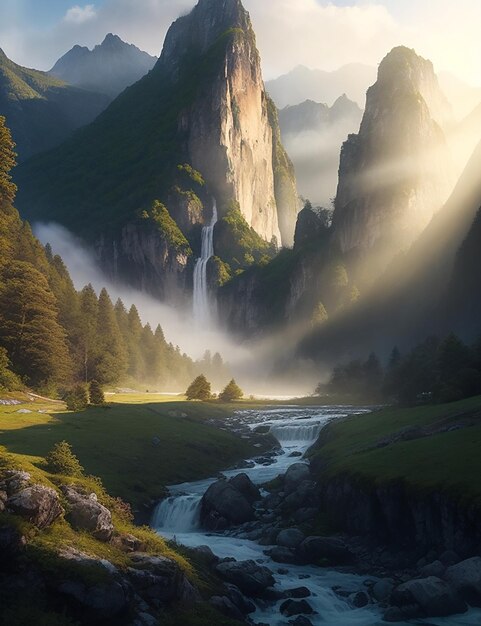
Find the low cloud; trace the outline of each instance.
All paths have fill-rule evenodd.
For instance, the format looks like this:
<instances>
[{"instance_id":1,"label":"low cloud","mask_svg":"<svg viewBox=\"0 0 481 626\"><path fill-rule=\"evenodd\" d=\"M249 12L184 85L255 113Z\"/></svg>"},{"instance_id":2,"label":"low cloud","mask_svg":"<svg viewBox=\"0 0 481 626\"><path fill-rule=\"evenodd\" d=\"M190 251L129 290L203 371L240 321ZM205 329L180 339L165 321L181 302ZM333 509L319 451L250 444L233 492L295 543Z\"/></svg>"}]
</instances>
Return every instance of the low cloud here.
<instances>
[{"instance_id":1,"label":"low cloud","mask_svg":"<svg viewBox=\"0 0 481 626\"><path fill-rule=\"evenodd\" d=\"M97 13L93 4L89 4L84 6L76 5L70 8L66 13L63 19L64 22L71 24L83 24L92 20L97 17Z\"/></svg>"}]
</instances>

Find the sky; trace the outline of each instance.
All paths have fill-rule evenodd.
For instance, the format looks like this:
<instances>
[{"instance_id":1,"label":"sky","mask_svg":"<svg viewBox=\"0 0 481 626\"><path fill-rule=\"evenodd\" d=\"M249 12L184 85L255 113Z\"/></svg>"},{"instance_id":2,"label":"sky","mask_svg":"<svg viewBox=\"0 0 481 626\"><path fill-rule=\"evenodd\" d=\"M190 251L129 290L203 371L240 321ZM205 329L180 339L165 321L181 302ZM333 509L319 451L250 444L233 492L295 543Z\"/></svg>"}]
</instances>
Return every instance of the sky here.
<instances>
[{"instance_id":1,"label":"sky","mask_svg":"<svg viewBox=\"0 0 481 626\"><path fill-rule=\"evenodd\" d=\"M376 66L389 50L398 45L407 45L434 62L437 71L449 71L472 85L481 86L481 38L478 33L481 20L481 0L319 0L243 0L251 14L262 58L265 79L273 78L301 64L313 68L333 70L347 63L358 62ZM197 0L90 0L77 2L70 0L0 0L0 46L10 58L22 65L48 71L58 58L76 44L91 46L101 42L108 31L152 54L159 55L168 26L175 18L191 9Z\"/></svg>"}]
</instances>

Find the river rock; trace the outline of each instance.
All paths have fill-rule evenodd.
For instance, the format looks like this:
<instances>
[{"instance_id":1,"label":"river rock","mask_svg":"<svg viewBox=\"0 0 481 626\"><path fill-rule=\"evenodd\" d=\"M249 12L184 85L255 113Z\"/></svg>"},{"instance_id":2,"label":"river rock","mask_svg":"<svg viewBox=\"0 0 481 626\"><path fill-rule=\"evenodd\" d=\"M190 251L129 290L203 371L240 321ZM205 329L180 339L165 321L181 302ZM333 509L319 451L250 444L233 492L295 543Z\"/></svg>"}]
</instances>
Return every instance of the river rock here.
<instances>
[{"instance_id":1,"label":"river rock","mask_svg":"<svg viewBox=\"0 0 481 626\"><path fill-rule=\"evenodd\" d=\"M240 622L244 622L244 616L241 612L228 597L214 596L210 598L210 603L214 608L227 617L231 618Z\"/></svg>"},{"instance_id":2,"label":"river rock","mask_svg":"<svg viewBox=\"0 0 481 626\"><path fill-rule=\"evenodd\" d=\"M246 498L246 500L252 504L260 500L261 496L259 488L255 485L245 473L242 473L235 476L228 481L232 486Z\"/></svg>"},{"instance_id":3,"label":"river rock","mask_svg":"<svg viewBox=\"0 0 481 626\"><path fill-rule=\"evenodd\" d=\"M255 513L252 505L241 492L228 481L224 479L220 479L211 485L203 497L201 503L201 510L200 517L202 526L209 530L219 530L232 525L239 525L255 519Z\"/></svg>"},{"instance_id":4,"label":"river rock","mask_svg":"<svg viewBox=\"0 0 481 626\"><path fill-rule=\"evenodd\" d=\"M307 618L303 616L297 616L295 620L294 621L290 621L289 624L293 626L313 626L313 623Z\"/></svg>"},{"instance_id":5,"label":"river rock","mask_svg":"<svg viewBox=\"0 0 481 626\"><path fill-rule=\"evenodd\" d=\"M306 587L297 587L299 588L290 589L285 592L285 594L288 598L303 599L304 599L311 596L311 594L310 590Z\"/></svg>"},{"instance_id":6,"label":"river rock","mask_svg":"<svg viewBox=\"0 0 481 626\"><path fill-rule=\"evenodd\" d=\"M316 483L311 480L305 480L298 484L292 484L286 487L287 494L282 504L282 509L292 511L300 509L300 508L312 506L315 498L316 490Z\"/></svg>"},{"instance_id":7,"label":"river rock","mask_svg":"<svg viewBox=\"0 0 481 626\"><path fill-rule=\"evenodd\" d=\"M6 505L8 510L14 514L19 515L35 525L37 528L42 529L52 524L63 512L57 492L53 489L39 485L35 485L23 489L8 499Z\"/></svg>"},{"instance_id":8,"label":"river rock","mask_svg":"<svg viewBox=\"0 0 481 626\"><path fill-rule=\"evenodd\" d=\"M277 537L276 540L277 545L280 546L293 549L297 548L302 542L305 538L305 536L299 529L295 528L291 528L289 529L285 529L280 532Z\"/></svg>"},{"instance_id":9,"label":"river rock","mask_svg":"<svg viewBox=\"0 0 481 626\"><path fill-rule=\"evenodd\" d=\"M295 553L292 549L281 546L277 546L265 552L271 559L277 563L290 564L294 564L298 563L298 558Z\"/></svg>"},{"instance_id":10,"label":"river rock","mask_svg":"<svg viewBox=\"0 0 481 626\"><path fill-rule=\"evenodd\" d=\"M310 470L308 465L304 463L295 463L288 468L284 477L285 482L287 486L292 487L300 483L304 480L310 480Z\"/></svg>"},{"instance_id":11,"label":"river rock","mask_svg":"<svg viewBox=\"0 0 481 626\"><path fill-rule=\"evenodd\" d=\"M98 502L95 494L86 495L71 487L63 486L62 491L69 505L69 510L67 515L67 519L74 528L90 532L93 536L101 541L109 541L112 536L114 527L113 526L111 513L108 509Z\"/></svg>"},{"instance_id":12,"label":"river rock","mask_svg":"<svg viewBox=\"0 0 481 626\"><path fill-rule=\"evenodd\" d=\"M367 606L370 602L369 597L365 592L361 591L350 594L348 598L351 605L355 608L363 608Z\"/></svg>"},{"instance_id":13,"label":"river rock","mask_svg":"<svg viewBox=\"0 0 481 626\"><path fill-rule=\"evenodd\" d=\"M313 536L305 539L299 547L299 553L303 562L310 564L321 564L325 560L331 565L342 565L354 562L354 555L343 541L337 538Z\"/></svg>"},{"instance_id":14,"label":"river rock","mask_svg":"<svg viewBox=\"0 0 481 626\"><path fill-rule=\"evenodd\" d=\"M192 552L197 555L201 558L203 562L207 563L207 565L211 566L219 562L219 558L214 554L210 547L206 545L201 545L203 546L198 546L190 549Z\"/></svg>"},{"instance_id":15,"label":"river rock","mask_svg":"<svg viewBox=\"0 0 481 626\"><path fill-rule=\"evenodd\" d=\"M386 601L390 597L392 592L394 588L394 582L390 579L382 579L375 583L372 589L373 596L378 602L382 602Z\"/></svg>"},{"instance_id":16,"label":"river rock","mask_svg":"<svg viewBox=\"0 0 481 626\"><path fill-rule=\"evenodd\" d=\"M284 615L290 617L300 615L311 615L315 612L310 605L306 600L300 600L298 601L290 599L282 603L280 607L280 612Z\"/></svg>"},{"instance_id":17,"label":"river rock","mask_svg":"<svg viewBox=\"0 0 481 626\"><path fill-rule=\"evenodd\" d=\"M469 604L476 606L481 606L481 557L472 557L448 568L445 575L446 580L464 597Z\"/></svg>"},{"instance_id":18,"label":"river rock","mask_svg":"<svg viewBox=\"0 0 481 626\"><path fill-rule=\"evenodd\" d=\"M261 566L251 560L246 561L232 561L219 563L216 567L216 571L224 580L237 586L245 595L255 597L263 595L264 592L275 584L275 580L270 570L266 567Z\"/></svg>"},{"instance_id":19,"label":"river rock","mask_svg":"<svg viewBox=\"0 0 481 626\"><path fill-rule=\"evenodd\" d=\"M442 617L466 612L467 608L466 604L454 589L453 589L444 581L435 577L429 577L409 581L395 588L392 594L391 599L392 604L401 608L417 604L421 610L418 617L424 616L431 617Z\"/></svg>"},{"instance_id":20,"label":"river rock","mask_svg":"<svg viewBox=\"0 0 481 626\"><path fill-rule=\"evenodd\" d=\"M231 601L240 611L244 615L248 615L256 611L256 607L251 601L246 598L238 587L232 584L226 583L225 582L224 586L226 590L226 594Z\"/></svg>"},{"instance_id":21,"label":"river rock","mask_svg":"<svg viewBox=\"0 0 481 626\"><path fill-rule=\"evenodd\" d=\"M421 577L425 578L433 576L435 577L442 578L444 575L446 568L441 561L435 561L420 568L419 572Z\"/></svg>"}]
</instances>

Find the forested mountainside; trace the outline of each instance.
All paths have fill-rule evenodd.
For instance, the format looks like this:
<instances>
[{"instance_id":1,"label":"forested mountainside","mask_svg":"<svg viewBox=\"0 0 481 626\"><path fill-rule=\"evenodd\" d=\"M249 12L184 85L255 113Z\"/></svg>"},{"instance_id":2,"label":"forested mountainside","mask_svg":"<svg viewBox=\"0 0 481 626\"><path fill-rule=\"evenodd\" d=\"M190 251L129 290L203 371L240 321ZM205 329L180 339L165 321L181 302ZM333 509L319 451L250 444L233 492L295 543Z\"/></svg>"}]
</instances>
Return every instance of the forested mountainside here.
<instances>
[{"instance_id":1,"label":"forested mountainside","mask_svg":"<svg viewBox=\"0 0 481 626\"><path fill-rule=\"evenodd\" d=\"M71 86L47 73L21 67L9 59L0 48L0 114L6 117L16 143L19 160L23 161L35 154L42 152L60 144L72 134L74 130L94 120L107 106L111 99L106 95Z\"/></svg>"},{"instance_id":2,"label":"forested mountainside","mask_svg":"<svg viewBox=\"0 0 481 626\"><path fill-rule=\"evenodd\" d=\"M31 220L57 221L95 245L104 267L113 273L129 268L124 277L165 298L177 284L182 292L189 281L192 251L198 251L201 227L211 220L213 197L217 202L221 219L234 209L244 225L268 244L292 243L298 204L293 168L281 144L276 110L264 89L255 38L249 17L239 0L228 0L221 10L213 0L201 0L192 13L177 20L168 32L161 57L151 72L119 96L99 118L59 148L29 161L20 168L17 175L20 191L18 203L23 214ZM155 200L161 201L162 209L152 209ZM242 266L250 261L242 258L237 260ZM55 171L55 185L48 182Z\"/></svg>"},{"instance_id":3,"label":"forested mountainside","mask_svg":"<svg viewBox=\"0 0 481 626\"><path fill-rule=\"evenodd\" d=\"M21 219L13 205L16 189L11 180L11 171L16 161L10 133L2 116L0 120L0 248L1 252L0 269L2 278L0 292L0 345L2 386L18 388L25 384L53 393L67 389L76 383L96 380L102 385L116 385L135 381L151 385L157 389L183 389L198 369L192 360L166 341L160 326L155 329L143 324L134 305L128 312L121 301L113 304L105 288L98 295L89 284L80 292L76 291L62 259L53 253L48 245L45 249L33 235L29 224ZM222 361L217 361L217 376L222 370Z\"/></svg>"}]
</instances>

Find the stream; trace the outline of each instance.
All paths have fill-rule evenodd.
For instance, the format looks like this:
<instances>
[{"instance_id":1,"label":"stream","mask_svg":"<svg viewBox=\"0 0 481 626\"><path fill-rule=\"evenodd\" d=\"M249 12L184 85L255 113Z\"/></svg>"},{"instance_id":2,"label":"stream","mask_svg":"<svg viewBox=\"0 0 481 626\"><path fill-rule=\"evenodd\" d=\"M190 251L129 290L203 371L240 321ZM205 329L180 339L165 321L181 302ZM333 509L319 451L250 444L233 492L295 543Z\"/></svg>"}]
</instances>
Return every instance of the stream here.
<instances>
[{"instance_id":1,"label":"stream","mask_svg":"<svg viewBox=\"0 0 481 626\"><path fill-rule=\"evenodd\" d=\"M314 626L383 626L382 612L375 604L359 609L353 608L347 601L337 595L331 588L338 587L349 592L366 591L365 581L369 578L338 572L332 569L313 566L282 565L273 561L263 552L269 548L252 541L233 536L230 531L219 533L204 531L200 528L200 503L203 495L212 483L218 480L218 476L210 479L170 486L169 490L170 496L158 505L153 516L151 525L160 535L188 547L209 546L216 556L223 558L231 557L239 561L252 560L271 569L276 581L276 590L282 591L302 586L308 588L312 595L307 600L316 613L308 617ZM277 455L270 459L263 456L250 460L249 467L222 472L228 478L244 472L257 486L268 482L285 473L290 465L300 462L307 451L316 441L323 427L332 420L355 414L366 414L370 410L346 406L329 406L325 407L282 407L274 409L239 411L231 420L233 425L254 429L262 425L268 428L281 447ZM281 600L276 603L255 601L257 611L250 616L254 624L260 623L272 626L288 626L290 618L283 617L279 611ZM411 624L435 626L473 626L480 623L480 611L473 611L464 615L401 623L400 626Z\"/></svg>"}]
</instances>

